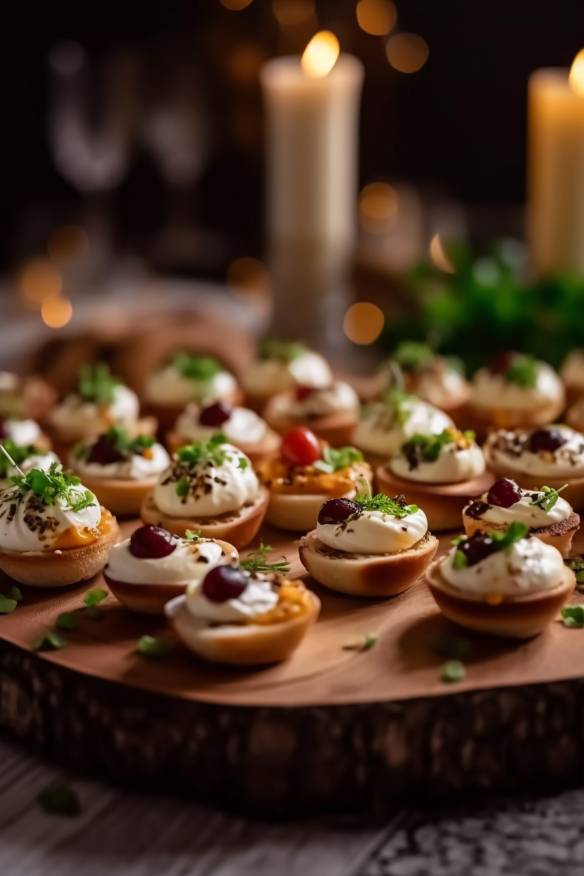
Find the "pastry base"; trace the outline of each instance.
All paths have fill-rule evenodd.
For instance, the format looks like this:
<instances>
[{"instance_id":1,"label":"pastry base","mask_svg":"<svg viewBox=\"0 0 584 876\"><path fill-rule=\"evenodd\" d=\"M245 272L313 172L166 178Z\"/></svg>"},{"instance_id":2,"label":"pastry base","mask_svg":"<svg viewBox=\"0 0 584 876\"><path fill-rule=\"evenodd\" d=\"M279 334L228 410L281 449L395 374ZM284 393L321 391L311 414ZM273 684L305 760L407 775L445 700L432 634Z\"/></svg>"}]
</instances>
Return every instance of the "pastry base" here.
<instances>
[{"instance_id":1,"label":"pastry base","mask_svg":"<svg viewBox=\"0 0 584 876\"><path fill-rule=\"evenodd\" d=\"M573 540L580 526L580 517L577 513L573 513L565 520L553 525L531 529L530 533L538 538L543 542L556 548L564 555L569 555ZM475 519L463 514L462 519L465 531L469 536L478 531L486 532L499 531L504 532L508 526L504 524L493 524L481 519Z\"/></svg>"},{"instance_id":2,"label":"pastry base","mask_svg":"<svg viewBox=\"0 0 584 876\"><path fill-rule=\"evenodd\" d=\"M460 528L463 508L472 500L479 497L490 488L495 479L488 471L477 477L458 484L425 484L400 478L390 472L386 466L379 466L376 470L376 484L379 491L391 496L403 494L409 502L419 505L426 513L429 529L433 531L442 531Z\"/></svg>"},{"instance_id":3,"label":"pastry base","mask_svg":"<svg viewBox=\"0 0 584 876\"><path fill-rule=\"evenodd\" d=\"M156 477L143 481L127 480L106 478L102 479L85 476L78 473L85 487L95 494L102 505L106 507L114 514L119 517L136 516L140 513L140 509L145 497L154 487L156 483Z\"/></svg>"},{"instance_id":4,"label":"pastry base","mask_svg":"<svg viewBox=\"0 0 584 876\"><path fill-rule=\"evenodd\" d=\"M280 436L272 430L268 430L262 442L253 444L248 444L244 442L239 442L233 445L240 449L251 461L253 465L257 465L275 457L279 451L280 443ZM176 431L170 431L166 437L166 444L170 452L174 453L180 448L190 443L189 440L181 436Z\"/></svg>"},{"instance_id":5,"label":"pastry base","mask_svg":"<svg viewBox=\"0 0 584 876\"><path fill-rule=\"evenodd\" d=\"M438 547L438 539L429 533L413 547L396 554L370 555L364 556L349 554L345 555L331 550L319 541L315 531L309 533L301 540L299 548L300 560L309 573L318 583L338 592L364 597L385 597L394 596L406 590L418 580L434 557Z\"/></svg>"},{"instance_id":6,"label":"pastry base","mask_svg":"<svg viewBox=\"0 0 584 876\"><path fill-rule=\"evenodd\" d=\"M238 549L245 547L255 538L266 514L269 500L269 493L265 488L261 488L259 496L253 504L242 509L238 512L229 513L216 518L211 521L205 518L191 518L170 516L161 511L154 502L153 494L149 493L144 499L141 510L142 520L146 523L158 525L177 535L184 536L187 530L201 531L202 536L226 541Z\"/></svg>"},{"instance_id":7,"label":"pastry base","mask_svg":"<svg viewBox=\"0 0 584 876\"><path fill-rule=\"evenodd\" d=\"M451 587L445 580L440 571L440 561L436 561L429 568L426 577L427 584L441 612L450 620L473 631L511 639L527 639L539 634L555 619L575 587L575 574L565 566L563 577L556 587L545 592L515 597L505 597L501 603L493 606L482 599L472 598Z\"/></svg>"}]
</instances>

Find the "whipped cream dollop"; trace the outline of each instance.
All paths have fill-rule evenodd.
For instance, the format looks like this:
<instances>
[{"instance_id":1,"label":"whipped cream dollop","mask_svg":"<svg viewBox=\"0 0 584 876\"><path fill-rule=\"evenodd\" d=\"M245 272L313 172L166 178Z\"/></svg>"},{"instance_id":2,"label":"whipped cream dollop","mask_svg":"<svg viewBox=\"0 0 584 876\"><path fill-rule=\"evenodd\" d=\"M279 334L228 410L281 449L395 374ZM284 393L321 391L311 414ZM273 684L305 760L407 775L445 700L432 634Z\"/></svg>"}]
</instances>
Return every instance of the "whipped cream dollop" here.
<instances>
[{"instance_id":1,"label":"whipped cream dollop","mask_svg":"<svg viewBox=\"0 0 584 876\"><path fill-rule=\"evenodd\" d=\"M481 449L474 441L468 442L468 446L460 446L454 439L442 445L438 457L433 460L418 459L407 453L407 445L403 446L401 452L390 460L388 464L389 469L400 478L417 482L432 484L460 483L478 477L484 473L486 466L485 460Z\"/></svg>"},{"instance_id":2,"label":"whipped cream dollop","mask_svg":"<svg viewBox=\"0 0 584 876\"><path fill-rule=\"evenodd\" d=\"M19 552L51 550L60 535L72 528L79 530L98 530L101 518L101 509L98 501L94 494L90 493L91 504L75 512L71 506L83 499L89 491L81 484L71 487L67 497L58 497L53 504L47 505L33 492L29 490L22 492L13 485L0 490L0 549Z\"/></svg>"},{"instance_id":3,"label":"whipped cream dollop","mask_svg":"<svg viewBox=\"0 0 584 876\"><path fill-rule=\"evenodd\" d=\"M475 407L524 410L535 408L542 404L553 402L561 402L564 396L564 392L561 380L552 367L543 362L536 362L535 386L524 386L506 379L505 374L494 373L487 368L479 369L474 376L472 383L472 402Z\"/></svg>"},{"instance_id":4,"label":"whipped cream dollop","mask_svg":"<svg viewBox=\"0 0 584 876\"><path fill-rule=\"evenodd\" d=\"M184 406L193 401L208 403L216 400L232 398L238 388L234 376L225 370L220 370L208 378L198 379L183 374L175 364L171 363L150 374L146 383L145 396L149 401L156 404L174 406Z\"/></svg>"},{"instance_id":5,"label":"whipped cream dollop","mask_svg":"<svg viewBox=\"0 0 584 876\"><path fill-rule=\"evenodd\" d=\"M561 377L566 385L578 389L584 390L584 350L580 349L575 349L567 356L562 365L560 372Z\"/></svg>"},{"instance_id":6,"label":"whipped cream dollop","mask_svg":"<svg viewBox=\"0 0 584 876\"><path fill-rule=\"evenodd\" d=\"M456 569L453 564L456 548L452 549L443 560L440 565L441 574L448 583L462 592L478 596L498 595L509 596L520 596L553 588L562 582L564 571L563 557L558 550L536 538L530 537L516 541L508 550L499 550L475 564Z\"/></svg>"},{"instance_id":7,"label":"whipped cream dollop","mask_svg":"<svg viewBox=\"0 0 584 876\"><path fill-rule=\"evenodd\" d=\"M87 401L75 392L69 395L50 413L50 421L54 428L63 435L80 436L88 436L97 434L113 425L131 426L139 417L139 401L137 396L130 388L118 383L112 390L113 396L111 403L106 405L101 405L95 402Z\"/></svg>"},{"instance_id":8,"label":"whipped cream dollop","mask_svg":"<svg viewBox=\"0 0 584 876\"><path fill-rule=\"evenodd\" d=\"M282 393L274 397L269 403L270 416L302 420L323 417L343 413L357 414L359 405L358 397L350 385L342 381L336 381L324 388L311 388L303 387L299 390Z\"/></svg>"},{"instance_id":9,"label":"whipped cream dollop","mask_svg":"<svg viewBox=\"0 0 584 876\"><path fill-rule=\"evenodd\" d=\"M41 428L35 421L28 419L23 420L13 419L4 419L0 421L0 441L3 439L9 439L19 445L33 445L41 438L42 434Z\"/></svg>"},{"instance_id":10,"label":"whipped cream dollop","mask_svg":"<svg viewBox=\"0 0 584 876\"><path fill-rule=\"evenodd\" d=\"M212 601L205 597L200 586L193 584L188 586L186 597L188 610L195 618L212 623L247 623L271 610L277 605L279 597L277 591L273 585L273 576L258 574L248 575L248 584L238 597L219 602Z\"/></svg>"},{"instance_id":11,"label":"whipped cream dollop","mask_svg":"<svg viewBox=\"0 0 584 876\"><path fill-rule=\"evenodd\" d=\"M396 553L410 548L424 537L428 530L428 523L425 513L419 508L414 512L402 517L398 517L376 510L364 510L340 523L317 524L316 534L318 539L328 547L336 551L359 554L377 554Z\"/></svg>"},{"instance_id":12,"label":"whipped cream dollop","mask_svg":"<svg viewBox=\"0 0 584 876\"><path fill-rule=\"evenodd\" d=\"M405 441L417 434L437 434L454 425L450 417L442 411L414 396L405 396L398 406L381 402L377 402L364 407L355 430L354 441L355 445L365 451L380 456L394 456Z\"/></svg>"},{"instance_id":13,"label":"whipped cream dollop","mask_svg":"<svg viewBox=\"0 0 584 876\"><path fill-rule=\"evenodd\" d=\"M272 358L258 359L249 365L243 376L243 385L248 394L260 396L267 396L290 389L296 385L317 388L323 388L331 384L333 378L330 367L326 361L320 354L310 351L305 351L289 360Z\"/></svg>"},{"instance_id":14,"label":"whipped cream dollop","mask_svg":"<svg viewBox=\"0 0 584 876\"><path fill-rule=\"evenodd\" d=\"M201 440L206 441L220 429L230 443L237 445L242 444L260 444L266 436L268 429L266 422L253 410L242 407L233 407L230 412L229 418L218 427L202 425L199 419L202 408L194 403L189 405L176 421L175 431L180 437L192 442Z\"/></svg>"},{"instance_id":15,"label":"whipped cream dollop","mask_svg":"<svg viewBox=\"0 0 584 876\"><path fill-rule=\"evenodd\" d=\"M502 465L511 470L533 476L545 484L545 478L572 478L584 476L584 435L564 425L550 427L561 434L566 441L555 450L545 450L533 451L530 447L530 438L531 432L522 430L512 431L498 430L490 435L485 445L485 453L488 461L495 465Z\"/></svg>"},{"instance_id":16,"label":"whipped cream dollop","mask_svg":"<svg viewBox=\"0 0 584 876\"><path fill-rule=\"evenodd\" d=\"M154 489L154 501L159 509L170 516L203 517L214 517L231 512L240 510L243 506L256 500L260 490L258 479L247 456L233 445L225 444L221 446L222 462L207 459L193 465L180 461L179 456L174 457L170 467L161 474Z\"/></svg>"},{"instance_id":17,"label":"whipped cream dollop","mask_svg":"<svg viewBox=\"0 0 584 876\"><path fill-rule=\"evenodd\" d=\"M517 488L521 493L521 499L507 507L490 504L488 500L488 493L483 494L480 501L485 507L481 509L479 519L488 523L507 525L514 521L520 522L531 528L537 528L546 527L569 518L573 512L573 508L561 495L550 509L546 510L534 502L542 498L542 493L534 490L521 490L518 486Z\"/></svg>"},{"instance_id":18,"label":"whipped cream dollop","mask_svg":"<svg viewBox=\"0 0 584 876\"><path fill-rule=\"evenodd\" d=\"M88 461L87 454L81 455L74 451L70 458L70 465L81 477L85 476L95 478L121 480L133 480L138 481L155 479L160 473L167 469L170 463L170 458L165 448L160 443L154 443L142 453L131 453L123 460L102 465L96 462Z\"/></svg>"},{"instance_id":19,"label":"whipped cream dollop","mask_svg":"<svg viewBox=\"0 0 584 876\"><path fill-rule=\"evenodd\" d=\"M112 548L105 571L109 577L115 581L142 584L170 584L180 586L199 583L210 569L237 558L237 552L234 548L232 554L228 559L222 546L214 540L201 538L194 540L184 539L177 536L171 538L176 548L169 555L159 558L141 558L134 556L130 550L130 539L126 539Z\"/></svg>"}]
</instances>

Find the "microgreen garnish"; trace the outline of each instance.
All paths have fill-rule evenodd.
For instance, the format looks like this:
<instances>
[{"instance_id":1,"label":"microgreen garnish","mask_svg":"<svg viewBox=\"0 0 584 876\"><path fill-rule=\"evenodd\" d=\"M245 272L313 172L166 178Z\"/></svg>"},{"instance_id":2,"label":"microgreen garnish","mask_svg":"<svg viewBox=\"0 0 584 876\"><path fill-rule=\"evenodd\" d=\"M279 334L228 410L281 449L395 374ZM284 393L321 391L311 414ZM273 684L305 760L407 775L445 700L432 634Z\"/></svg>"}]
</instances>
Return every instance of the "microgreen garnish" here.
<instances>
[{"instance_id":1,"label":"microgreen garnish","mask_svg":"<svg viewBox=\"0 0 584 876\"><path fill-rule=\"evenodd\" d=\"M513 521L504 532L490 531L485 534L479 533L466 537L458 537L451 542L456 546L452 561L452 568L456 571L479 562L497 552L510 549L512 545L526 536L529 528L521 522Z\"/></svg>"},{"instance_id":2,"label":"microgreen garnish","mask_svg":"<svg viewBox=\"0 0 584 876\"><path fill-rule=\"evenodd\" d=\"M137 646L137 651L144 656L156 659L162 659L170 655L174 649L173 643L167 639L162 638L149 635L143 635L139 640Z\"/></svg>"},{"instance_id":3,"label":"microgreen garnish","mask_svg":"<svg viewBox=\"0 0 584 876\"><path fill-rule=\"evenodd\" d=\"M460 570L468 565L468 559L466 555L459 549L457 549L454 554L452 564L452 568L456 571Z\"/></svg>"},{"instance_id":4,"label":"microgreen garnish","mask_svg":"<svg viewBox=\"0 0 584 876\"><path fill-rule=\"evenodd\" d=\"M467 639L453 635L446 634L436 638L431 644L431 650L436 654L442 657L452 660L464 660L470 657L472 650L471 642Z\"/></svg>"},{"instance_id":5,"label":"microgreen garnish","mask_svg":"<svg viewBox=\"0 0 584 876\"><path fill-rule=\"evenodd\" d=\"M245 457L243 456L238 459L238 467L241 471L246 470L249 466L249 460Z\"/></svg>"},{"instance_id":6,"label":"microgreen garnish","mask_svg":"<svg viewBox=\"0 0 584 876\"><path fill-rule=\"evenodd\" d=\"M175 459L184 467L192 469L201 464L208 463L218 467L231 457L229 452L225 449L226 439L222 433L216 433L207 441L198 441L180 448L175 455ZM175 489L177 495L182 498L188 495L190 488L190 479L186 474L178 479ZM241 458L238 464L240 469L247 468L248 460L244 459L245 465L241 465Z\"/></svg>"},{"instance_id":7,"label":"microgreen garnish","mask_svg":"<svg viewBox=\"0 0 584 876\"><path fill-rule=\"evenodd\" d=\"M531 494L530 504L537 506L546 512L549 512L556 504L560 497L560 493L569 485L566 484L559 489L557 489L543 485L540 490Z\"/></svg>"},{"instance_id":8,"label":"microgreen garnish","mask_svg":"<svg viewBox=\"0 0 584 876\"><path fill-rule=\"evenodd\" d=\"M518 521L512 521L504 532L493 531L488 533L489 537L497 544L498 550L508 550L514 544L526 536L528 532L528 527L524 524Z\"/></svg>"},{"instance_id":9,"label":"microgreen garnish","mask_svg":"<svg viewBox=\"0 0 584 876\"><path fill-rule=\"evenodd\" d=\"M45 630L33 645L33 651L54 650L59 650L67 646L66 640L55 631L49 630Z\"/></svg>"},{"instance_id":10,"label":"microgreen garnish","mask_svg":"<svg viewBox=\"0 0 584 876\"><path fill-rule=\"evenodd\" d=\"M432 348L426 343L406 340L401 342L396 349L394 353L393 358L399 365L405 371L418 369L429 363L434 354Z\"/></svg>"},{"instance_id":11,"label":"microgreen garnish","mask_svg":"<svg viewBox=\"0 0 584 876\"><path fill-rule=\"evenodd\" d=\"M440 677L443 682L448 683L456 683L462 681L466 675L466 668L460 659L453 659L445 662L440 669Z\"/></svg>"},{"instance_id":12,"label":"microgreen garnish","mask_svg":"<svg viewBox=\"0 0 584 876\"><path fill-rule=\"evenodd\" d=\"M25 474L15 476L10 479L22 494L31 491L40 498L45 505L49 506L54 504L60 499L66 503L68 509L77 512L95 505L95 498L89 490L77 489L81 483L80 478L62 470L60 463L51 463L49 470L32 469Z\"/></svg>"},{"instance_id":13,"label":"microgreen garnish","mask_svg":"<svg viewBox=\"0 0 584 876\"><path fill-rule=\"evenodd\" d=\"M63 782L59 782L55 781L50 784L39 793L37 797L37 801L40 807L45 813L53 815L61 815L69 817L78 816L81 812L81 805L79 797L75 789Z\"/></svg>"},{"instance_id":14,"label":"microgreen garnish","mask_svg":"<svg viewBox=\"0 0 584 876\"><path fill-rule=\"evenodd\" d=\"M350 639L342 645L343 650L352 650L361 652L370 650L372 648L377 644L379 637L377 633L367 632L369 633L362 634Z\"/></svg>"},{"instance_id":15,"label":"microgreen garnish","mask_svg":"<svg viewBox=\"0 0 584 876\"><path fill-rule=\"evenodd\" d=\"M514 357L512 362L505 373L505 377L508 382L514 383L524 388L532 388L536 386L538 373L537 361L531 356L523 354L519 354Z\"/></svg>"},{"instance_id":16,"label":"microgreen garnish","mask_svg":"<svg viewBox=\"0 0 584 876\"><path fill-rule=\"evenodd\" d=\"M78 386L78 394L86 401L100 405L109 405L113 402L116 388L120 385L120 381L111 374L109 367L106 363L97 363L93 365L85 365L81 367L80 372Z\"/></svg>"},{"instance_id":17,"label":"microgreen garnish","mask_svg":"<svg viewBox=\"0 0 584 876\"><path fill-rule=\"evenodd\" d=\"M475 432L468 430L461 433L449 426L437 435L415 434L402 445L401 450L402 455L408 460L411 468L415 468L422 462L432 462L438 459L444 447L453 443L462 447L467 446L475 439Z\"/></svg>"},{"instance_id":18,"label":"microgreen garnish","mask_svg":"<svg viewBox=\"0 0 584 876\"><path fill-rule=\"evenodd\" d=\"M4 478L8 477L9 472L14 468L18 469L21 464L31 456L46 452L32 445L19 445L7 438L3 442L4 453L0 454L0 478Z\"/></svg>"},{"instance_id":19,"label":"microgreen garnish","mask_svg":"<svg viewBox=\"0 0 584 876\"><path fill-rule=\"evenodd\" d=\"M222 367L218 361L214 358L209 356L192 354L187 352L179 352L174 357L172 361L173 366L183 376L198 381L206 381L211 379L221 371Z\"/></svg>"},{"instance_id":20,"label":"microgreen garnish","mask_svg":"<svg viewBox=\"0 0 584 876\"><path fill-rule=\"evenodd\" d=\"M190 482L188 478L182 476L176 485L176 495L182 498L188 495L190 487Z\"/></svg>"},{"instance_id":21,"label":"microgreen garnish","mask_svg":"<svg viewBox=\"0 0 584 876\"><path fill-rule=\"evenodd\" d=\"M183 537L185 541L192 542L196 542L201 539L203 534L201 530L193 530L187 529Z\"/></svg>"},{"instance_id":22,"label":"microgreen garnish","mask_svg":"<svg viewBox=\"0 0 584 876\"><path fill-rule=\"evenodd\" d=\"M577 587L580 591L584 586L584 557L574 557L572 558L565 558L564 563L574 572L576 579Z\"/></svg>"},{"instance_id":23,"label":"microgreen garnish","mask_svg":"<svg viewBox=\"0 0 584 876\"><path fill-rule=\"evenodd\" d=\"M11 585L6 595L10 598L15 600L18 604L23 601L23 596L22 592L19 587L15 585Z\"/></svg>"},{"instance_id":24,"label":"microgreen garnish","mask_svg":"<svg viewBox=\"0 0 584 876\"><path fill-rule=\"evenodd\" d=\"M284 362L290 362L297 358L306 352L307 348L303 343L295 341L291 341L269 338L265 338L259 343L258 354L259 358L263 360L272 359Z\"/></svg>"},{"instance_id":25,"label":"microgreen garnish","mask_svg":"<svg viewBox=\"0 0 584 876\"><path fill-rule=\"evenodd\" d=\"M412 396L406 393L401 388L393 387L388 390L385 394L384 399L385 404L392 411L392 416L396 423L403 425L409 418L411 414L411 404Z\"/></svg>"},{"instance_id":26,"label":"microgreen garnish","mask_svg":"<svg viewBox=\"0 0 584 876\"><path fill-rule=\"evenodd\" d=\"M284 575L288 573L290 565L288 560L284 557L277 561L273 562L268 562L267 557L271 551L272 547L261 542L259 547L251 551L245 559L240 562L240 567L246 571L252 573L275 573Z\"/></svg>"},{"instance_id":27,"label":"microgreen garnish","mask_svg":"<svg viewBox=\"0 0 584 876\"><path fill-rule=\"evenodd\" d=\"M371 496L367 496L362 493L355 495L354 501L365 511L377 511L401 519L418 511L418 506L414 504L407 504L404 495L398 495L393 498L381 493Z\"/></svg>"},{"instance_id":28,"label":"microgreen garnish","mask_svg":"<svg viewBox=\"0 0 584 876\"><path fill-rule=\"evenodd\" d=\"M333 473L349 467L355 463L363 461L363 455L360 450L352 447L345 447L337 448L325 447L322 453L322 459L314 463L314 468L325 473Z\"/></svg>"},{"instance_id":29,"label":"microgreen garnish","mask_svg":"<svg viewBox=\"0 0 584 876\"><path fill-rule=\"evenodd\" d=\"M584 605L580 604L575 604L573 605L566 605L561 610L561 615L564 626L570 628L584 628Z\"/></svg>"},{"instance_id":30,"label":"microgreen garnish","mask_svg":"<svg viewBox=\"0 0 584 876\"><path fill-rule=\"evenodd\" d=\"M77 630L79 626L78 617L72 612L62 612L57 617L55 624L55 629L63 631L68 631L68 632Z\"/></svg>"},{"instance_id":31,"label":"microgreen garnish","mask_svg":"<svg viewBox=\"0 0 584 876\"><path fill-rule=\"evenodd\" d=\"M155 444L155 437L151 435L140 434L132 437L123 427L117 426L112 426L105 434L116 449L125 454L130 454L143 455L145 450L149 449Z\"/></svg>"}]
</instances>

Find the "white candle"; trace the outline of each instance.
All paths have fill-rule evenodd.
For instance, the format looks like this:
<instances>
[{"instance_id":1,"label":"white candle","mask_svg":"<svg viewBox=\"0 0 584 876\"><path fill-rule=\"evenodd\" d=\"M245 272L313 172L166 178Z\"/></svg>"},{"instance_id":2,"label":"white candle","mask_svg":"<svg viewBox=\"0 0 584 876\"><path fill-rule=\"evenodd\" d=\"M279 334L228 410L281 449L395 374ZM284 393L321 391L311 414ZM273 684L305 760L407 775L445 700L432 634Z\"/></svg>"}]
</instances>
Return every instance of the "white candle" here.
<instances>
[{"instance_id":1,"label":"white candle","mask_svg":"<svg viewBox=\"0 0 584 876\"><path fill-rule=\"evenodd\" d=\"M566 69L544 69L536 71L531 77L529 83L528 230L533 267L538 275L545 275L569 271L584 275L584 51L577 56L570 72Z\"/></svg>"},{"instance_id":2,"label":"white candle","mask_svg":"<svg viewBox=\"0 0 584 876\"><path fill-rule=\"evenodd\" d=\"M358 118L363 69L361 62L349 54L339 54L338 42L331 32L321 32L312 39L302 57L287 56L271 60L264 67L261 76L266 106L268 217L268 235L272 244L314 243L334 248L350 246L354 240L358 150Z\"/></svg>"}]
</instances>

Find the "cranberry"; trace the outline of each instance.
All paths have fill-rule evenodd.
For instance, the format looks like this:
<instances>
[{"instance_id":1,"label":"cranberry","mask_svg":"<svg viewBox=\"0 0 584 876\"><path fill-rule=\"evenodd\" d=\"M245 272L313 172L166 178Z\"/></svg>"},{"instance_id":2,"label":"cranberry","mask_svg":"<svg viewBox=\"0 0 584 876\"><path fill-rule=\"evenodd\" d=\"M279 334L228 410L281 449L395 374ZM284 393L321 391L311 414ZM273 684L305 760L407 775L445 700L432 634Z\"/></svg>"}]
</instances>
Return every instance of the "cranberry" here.
<instances>
[{"instance_id":1,"label":"cranberry","mask_svg":"<svg viewBox=\"0 0 584 876\"><path fill-rule=\"evenodd\" d=\"M461 541L458 546L458 550L466 556L468 566L472 566L478 563L497 551L498 547L497 543L488 535L482 532L478 532Z\"/></svg>"},{"instance_id":2,"label":"cranberry","mask_svg":"<svg viewBox=\"0 0 584 876\"><path fill-rule=\"evenodd\" d=\"M326 501L320 510L318 517L318 524L335 524L340 523L359 513L360 509L356 503L348 499L342 498L336 498Z\"/></svg>"},{"instance_id":3,"label":"cranberry","mask_svg":"<svg viewBox=\"0 0 584 876\"><path fill-rule=\"evenodd\" d=\"M282 439L281 452L283 458L287 461L295 465L305 466L310 465L321 458L321 448L317 437L312 431L305 427L300 426L292 429L287 432Z\"/></svg>"},{"instance_id":4,"label":"cranberry","mask_svg":"<svg viewBox=\"0 0 584 876\"><path fill-rule=\"evenodd\" d=\"M204 596L212 602L221 603L230 599L234 599L240 596L246 588L249 579L243 570L230 566L224 565L218 566L208 572L203 581L202 586L202 592Z\"/></svg>"},{"instance_id":5,"label":"cranberry","mask_svg":"<svg viewBox=\"0 0 584 876\"><path fill-rule=\"evenodd\" d=\"M102 465L114 464L125 460L125 456L117 447L114 439L106 434L102 434L94 443L91 447L87 456L87 462Z\"/></svg>"},{"instance_id":6,"label":"cranberry","mask_svg":"<svg viewBox=\"0 0 584 876\"><path fill-rule=\"evenodd\" d=\"M492 505L504 508L508 508L520 500L522 496L521 488L512 480L507 478L500 478L492 485L487 495L487 501Z\"/></svg>"},{"instance_id":7,"label":"cranberry","mask_svg":"<svg viewBox=\"0 0 584 876\"><path fill-rule=\"evenodd\" d=\"M497 356L488 366L489 370L492 374L505 374L513 364L519 354L515 352L505 352Z\"/></svg>"},{"instance_id":8,"label":"cranberry","mask_svg":"<svg viewBox=\"0 0 584 876\"><path fill-rule=\"evenodd\" d=\"M230 419L232 412L232 406L223 401L219 401L202 409L199 415L199 422L201 425L215 427L223 424Z\"/></svg>"},{"instance_id":9,"label":"cranberry","mask_svg":"<svg viewBox=\"0 0 584 876\"><path fill-rule=\"evenodd\" d=\"M528 446L530 451L536 453L540 451L544 451L553 452L566 443L566 438L559 430L551 428L544 428L533 431L529 437Z\"/></svg>"},{"instance_id":10,"label":"cranberry","mask_svg":"<svg viewBox=\"0 0 584 876\"><path fill-rule=\"evenodd\" d=\"M0 439L4 439L8 437L8 433L5 420L1 419L0 420Z\"/></svg>"},{"instance_id":11,"label":"cranberry","mask_svg":"<svg viewBox=\"0 0 584 876\"><path fill-rule=\"evenodd\" d=\"M308 398L315 392L315 388L310 386L303 385L299 385L296 389L295 395L297 401L301 402Z\"/></svg>"},{"instance_id":12,"label":"cranberry","mask_svg":"<svg viewBox=\"0 0 584 876\"><path fill-rule=\"evenodd\" d=\"M160 559L169 555L175 551L176 547L176 542L168 531L160 527L152 525L144 525L135 530L130 539L129 550L132 555L141 559Z\"/></svg>"},{"instance_id":13,"label":"cranberry","mask_svg":"<svg viewBox=\"0 0 584 876\"><path fill-rule=\"evenodd\" d=\"M466 516L475 519L480 519L483 515L489 508L489 506L487 503L480 501L473 501L468 506L465 511Z\"/></svg>"}]
</instances>

